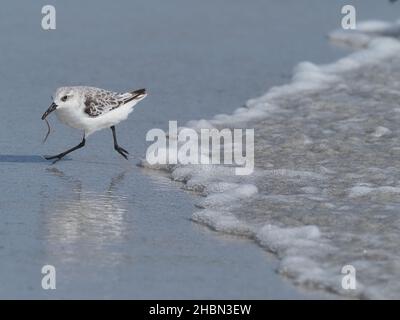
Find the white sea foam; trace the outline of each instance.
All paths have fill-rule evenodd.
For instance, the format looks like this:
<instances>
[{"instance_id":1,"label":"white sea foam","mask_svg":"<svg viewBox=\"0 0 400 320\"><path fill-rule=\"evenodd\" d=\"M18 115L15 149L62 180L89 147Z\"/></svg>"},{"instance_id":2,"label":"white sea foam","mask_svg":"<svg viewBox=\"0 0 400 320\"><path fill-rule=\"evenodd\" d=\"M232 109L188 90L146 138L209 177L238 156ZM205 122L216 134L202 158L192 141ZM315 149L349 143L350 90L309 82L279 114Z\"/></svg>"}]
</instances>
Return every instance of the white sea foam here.
<instances>
[{"instance_id":1,"label":"white sea foam","mask_svg":"<svg viewBox=\"0 0 400 320\"><path fill-rule=\"evenodd\" d=\"M378 126L372 134L373 137L378 138L382 137L383 136L389 135L391 132L391 130L385 127L379 126Z\"/></svg>"},{"instance_id":2,"label":"white sea foam","mask_svg":"<svg viewBox=\"0 0 400 320\"><path fill-rule=\"evenodd\" d=\"M397 244L400 240L400 226L398 222L398 213L400 209L399 165L400 149L395 138L400 134L398 104L400 81L400 41L389 37L400 30L399 24L376 22L360 23L358 32L334 32L330 38L362 49L330 64L319 66L309 62L300 63L295 69L292 81L286 85L271 88L261 97L247 101L245 108L240 108L230 115L217 115L211 120L189 121L188 126L193 128L254 127L256 132L255 147L256 169L251 176L235 176L232 167L211 165L179 165L159 167L170 171L173 179L184 183L187 189L198 191L205 196L198 200L198 207L203 208L192 215L193 221L207 225L217 231L250 237L267 250L275 252L281 260L279 271L293 279L296 283L329 290L340 294L363 298L400 297L399 272L393 265L400 265ZM341 287L341 268L348 264L353 264L358 271L357 288L354 292L344 291Z\"/></svg>"},{"instance_id":3,"label":"white sea foam","mask_svg":"<svg viewBox=\"0 0 400 320\"><path fill-rule=\"evenodd\" d=\"M225 232L226 233L244 236L252 236L254 233L253 228L245 223L236 218L234 215L228 212L218 211L214 211L207 209L195 212L192 216L192 220L206 225L217 231Z\"/></svg>"},{"instance_id":4,"label":"white sea foam","mask_svg":"<svg viewBox=\"0 0 400 320\"><path fill-rule=\"evenodd\" d=\"M376 188L364 186L356 186L352 188L351 189L349 195L351 198L359 197L377 195L400 195L400 187L384 186L376 187Z\"/></svg>"},{"instance_id":5,"label":"white sea foam","mask_svg":"<svg viewBox=\"0 0 400 320\"><path fill-rule=\"evenodd\" d=\"M344 44L355 48L359 48L366 47L373 38L385 36L394 36L398 37L400 34L400 21L398 21L391 23L384 21L374 20L369 21L361 22L357 23L357 29L353 30L347 30L339 29L334 31L330 33L329 37L331 41Z\"/></svg>"}]
</instances>

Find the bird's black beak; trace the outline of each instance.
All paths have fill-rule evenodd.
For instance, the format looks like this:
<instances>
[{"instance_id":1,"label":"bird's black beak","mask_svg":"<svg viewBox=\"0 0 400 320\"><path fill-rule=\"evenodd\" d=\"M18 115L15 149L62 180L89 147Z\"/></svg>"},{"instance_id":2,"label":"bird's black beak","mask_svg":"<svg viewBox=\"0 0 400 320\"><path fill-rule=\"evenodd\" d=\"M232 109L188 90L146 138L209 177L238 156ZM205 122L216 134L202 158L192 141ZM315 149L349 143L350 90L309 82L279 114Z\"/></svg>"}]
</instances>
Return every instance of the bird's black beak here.
<instances>
[{"instance_id":1,"label":"bird's black beak","mask_svg":"<svg viewBox=\"0 0 400 320\"><path fill-rule=\"evenodd\" d=\"M56 110L57 106L54 102L53 102L47 110L42 116L41 119L43 120L52 112Z\"/></svg>"}]
</instances>

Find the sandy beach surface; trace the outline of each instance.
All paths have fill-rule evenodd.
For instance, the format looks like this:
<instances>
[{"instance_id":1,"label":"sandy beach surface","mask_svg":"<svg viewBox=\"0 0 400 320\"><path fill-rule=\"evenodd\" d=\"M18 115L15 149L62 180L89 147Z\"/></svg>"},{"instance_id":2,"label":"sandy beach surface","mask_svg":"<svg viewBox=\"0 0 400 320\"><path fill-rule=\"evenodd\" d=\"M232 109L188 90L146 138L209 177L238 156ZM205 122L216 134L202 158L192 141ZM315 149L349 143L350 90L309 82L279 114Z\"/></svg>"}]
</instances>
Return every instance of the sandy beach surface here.
<instances>
[{"instance_id":1,"label":"sandy beach surface","mask_svg":"<svg viewBox=\"0 0 400 320\"><path fill-rule=\"evenodd\" d=\"M177 120L179 125L193 119L210 118L218 113L230 113L251 98L261 96L269 87L289 82L296 63L306 60L316 63L328 63L348 54L348 50L329 44L325 36L340 25L342 1L314 0L290 1L189 1L178 0L122 1L53 1L57 11L57 30L44 32L40 26L43 1L8 1L3 1L0 13L0 107L0 298L258 298L330 298L330 294L295 286L276 272L278 260L248 239L216 233L190 220L198 195L182 190L182 186L161 172L141 168L136 165L146 152L145 132L153 128L168 128L168 120ZM51 96L56 88L64 85L90 85L118 91L147 87L149 95L117 130L120 144L131 153L130 161L125 161L113 150L111 131L105 130L90 137L85 148L53 166L40 156L60 152L80 142L80 133L61 125L55 117L49 118L54 131L44 146L40 143L47 130L40 117L51 102ZM396 20L398 11L383 1L355 1L360 19ZM41 288L41 267L48 264L57 269L57 289L46 291Z\"/></svg>"}]
</instances>

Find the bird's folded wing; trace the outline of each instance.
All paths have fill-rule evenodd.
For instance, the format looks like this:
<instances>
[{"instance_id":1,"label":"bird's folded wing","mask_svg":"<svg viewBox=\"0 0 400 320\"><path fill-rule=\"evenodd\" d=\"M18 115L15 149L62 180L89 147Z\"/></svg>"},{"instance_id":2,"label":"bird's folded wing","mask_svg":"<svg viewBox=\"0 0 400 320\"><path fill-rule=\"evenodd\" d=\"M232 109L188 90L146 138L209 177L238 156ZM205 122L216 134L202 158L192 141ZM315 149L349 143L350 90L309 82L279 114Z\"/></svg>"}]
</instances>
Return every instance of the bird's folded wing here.
<instances>
[{"instance_id":1,"label":"bird's folded wing","mask_svg":"<svg viewBox=\"0 0 400 320\"><path fill-rule=\"evenodd\" d=\"M118 93L102 90L90 93L86 95L85 100L85 113L92 117L97 117L105 114L125 104L134 100L139 100L144 97L146 93L145 89L141 89L130 92L124 93Z\"/></svg>"}]
</instances>

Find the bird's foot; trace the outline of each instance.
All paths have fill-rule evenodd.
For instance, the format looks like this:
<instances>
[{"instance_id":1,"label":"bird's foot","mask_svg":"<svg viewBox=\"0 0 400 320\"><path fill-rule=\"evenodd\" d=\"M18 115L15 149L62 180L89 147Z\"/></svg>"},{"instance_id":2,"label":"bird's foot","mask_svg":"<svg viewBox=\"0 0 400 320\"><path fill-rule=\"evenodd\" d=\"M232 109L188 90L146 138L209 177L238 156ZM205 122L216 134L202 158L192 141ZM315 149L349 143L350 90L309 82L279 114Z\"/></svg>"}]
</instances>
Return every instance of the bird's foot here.
<instances>
[{"instance_id":1,"label":"bird's foot","mask_svg":"<svg viewBox=\"0 0 400 320\"><path fill-rule=\"evenodd\" d=\"M43 157L47 160L55 160L51 163L54 164L63 158L65 156L62 154L58 154L60 155L50 156L45 156Z\"/></svg>"},{"instance_id":2,"label":"bird's foot","mask_svg":"<svg viewBox=\"0 0 400 320\"><path fill-rule=\"evenodd\" d=\"M128 160L128 156L126 156L130 153L123 148L119 146L115 146L115 150L120 154L127 160Z\"/></svg>"}]
</instances>

